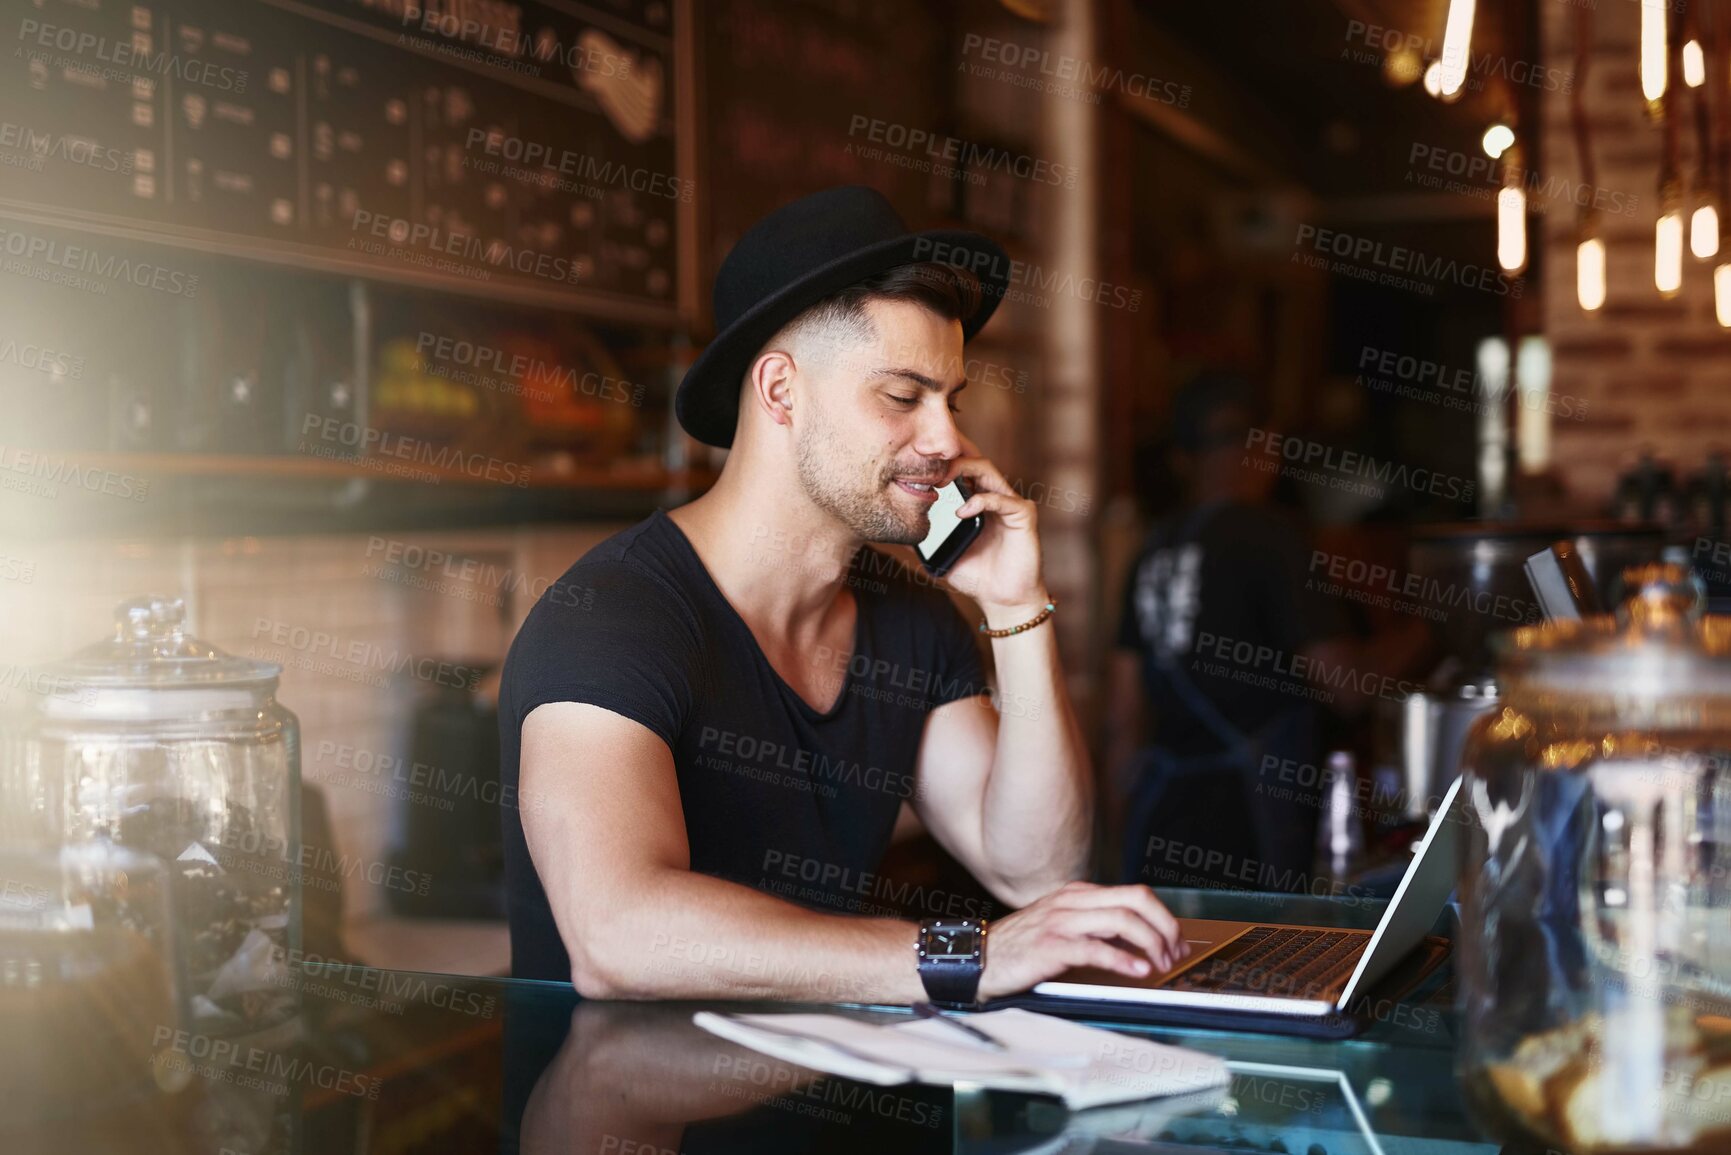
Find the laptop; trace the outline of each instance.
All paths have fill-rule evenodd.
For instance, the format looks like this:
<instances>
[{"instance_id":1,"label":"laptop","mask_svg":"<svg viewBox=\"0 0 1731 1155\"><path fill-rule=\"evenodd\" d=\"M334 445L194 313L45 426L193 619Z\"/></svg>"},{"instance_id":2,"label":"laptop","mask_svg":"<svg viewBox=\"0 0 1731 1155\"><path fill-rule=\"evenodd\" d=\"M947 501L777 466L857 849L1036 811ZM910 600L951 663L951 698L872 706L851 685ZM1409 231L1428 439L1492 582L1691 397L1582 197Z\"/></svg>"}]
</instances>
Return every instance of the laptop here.
<instances>
[{"instance_id":1,"label":"laptop","mask_svg":"<svg viewBox=\"0 0 1731 1155\"><path fill-rule=\"evenodd\" d=\"M1456 812L1460 783L1458 777L1444 796L1395 893L1375 930L1340 929L1283 923L1180 919L1180 929L1192 953L1176 967L1141 978L1093 968L1073 969L1033 987L1041 1008L1061 1014L1081 1009L1104 1018L1104 1006L1088 1008L1089 1003L1172 1011L1194 1021L1193 1011L1339 1024L1357 999L1395 969L1424 940L1454 888L1460 817Z\"/></svg>"}]
</instances>

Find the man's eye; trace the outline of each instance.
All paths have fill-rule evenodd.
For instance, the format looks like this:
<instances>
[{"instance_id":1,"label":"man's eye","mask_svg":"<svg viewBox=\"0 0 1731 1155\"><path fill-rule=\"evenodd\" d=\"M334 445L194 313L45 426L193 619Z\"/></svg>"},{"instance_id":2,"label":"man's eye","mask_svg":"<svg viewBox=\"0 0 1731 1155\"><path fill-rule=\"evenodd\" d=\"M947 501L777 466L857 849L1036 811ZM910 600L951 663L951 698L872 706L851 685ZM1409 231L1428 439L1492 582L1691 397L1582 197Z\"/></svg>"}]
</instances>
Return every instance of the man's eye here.
<instances>
[{"instance_id":1,"label":"man's eye","mask_svg":"<svg viewBox=\"0 0 1731 1155\"><path fill-rule=\"evenodd\" d=\"M950 403L949 409L952 413L957 414L961 413L962 411L959 406Z\"/></svg>"},{"instance_id":2,"label":"man's eye","mask_svg":"<svg viewBox=\"0 0 1731 1155\"><path fill-rule=\"evenodd\" d=\"M900 404L915 404L918 400L918 396L913 396L889 395L889 399Z\"/></svg>"}]
</instances>

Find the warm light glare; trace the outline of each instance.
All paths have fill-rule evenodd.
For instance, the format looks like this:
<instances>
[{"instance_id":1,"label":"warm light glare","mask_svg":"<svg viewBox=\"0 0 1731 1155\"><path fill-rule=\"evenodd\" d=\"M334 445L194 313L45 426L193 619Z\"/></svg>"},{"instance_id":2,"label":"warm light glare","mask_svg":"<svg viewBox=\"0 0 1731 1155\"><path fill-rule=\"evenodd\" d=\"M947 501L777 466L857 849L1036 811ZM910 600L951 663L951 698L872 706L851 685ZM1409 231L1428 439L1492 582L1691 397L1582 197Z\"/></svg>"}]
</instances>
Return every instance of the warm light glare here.
<instances>
[{"instance_id":1,"label":"warm light glare","mask_svg":"<svg viewBox=\"0 0 1731 1155\"><path fill-rule=\"evenodd\" d=\"M1425 70L1423 77L1423 85L1427 93L1434 97L1441 97L1441 75L1442 71L1440 62L1434 61Z\"/></svg>"},{"instance_id":2,"label":"warm light glare","mask_svg":"<svg viewBox=\"0 0 1731 1155\"><path fill-rule=\"evenodd\" d=\"M1662 295L1669 296L1676 294L1681 288L1684 232L1683 216L1680 209L1674 209L1661 216L1657 223L1655 237L1655 286Z\"/></svg>"},{"instance_id":3,"label":"warm light glare","mask_svg":"<svg viewBox=\"0 0 1731 1155\"><path fill-rule=\"evenodd\" d=\"M1520 403L1516 410L1516 456L1521 469L1528 473L1542 472L1551 462L1551 427L1549 398L1552 375L1552 355L1547 340L1540 336L1526 336L1519 341L1515 359L1516 388Z\"/></svg>"},{"instance_id":4,"label":"warm light glare","mask_svg":"<svg viewBox=\"0 0 1731 1155\"><path fill-rule=\"evenodd\" d=\"M1484 390L1490 397L1500 397L1506 391L1511 368L1509 346L1502 337L1489 337L1481 340L1477 346L1476 357L1480 380Z\"/></svg>"},{"instance_id":5,"label":"warm light glare","mask_svg":"<svg viewBox=\"0 0 1731 1155\"><path fill-rule=\"evenodd\" d=\"M1708 259L1716 255L1719 249L1719 222L1716 207L1710 202L1697 208L1691 216L1689 241L1691 253L1698 259Z\"/></svg>"},{"instance_id":6,"label":"warm light glare","mask_svg":"<svg viewBox=\"0 0 1731 1155\"><path fill-rule=\"evenodd\" d=\"M1716 315L1719 324L1723 327L1731 329L1731 262L1717 267L1714 274Z\"/></svg>"},{"instance_id":7,"label":"warm light glare","mask_svg":"<svg viewBox=\"0 0 1731 1155\"><path fill-rule=\"evenodd\" d=\"M1699 88L1704 84L1706 75L1704 51L1699 40L1691 39L1682 48L1681 57L1683 78L1686 85L1692 88Z\"/></svg>"},{"instance_id":8,"label":"warm light glare","mask_svg":"<svg viewBox=\"0 0 1731 1155\"><path fill-rule=\"evenodd\" d=\"M1425 66L1421 56L1413 47L1404 46L1390 52L1385 56L1383 66L1384 79L1392 86L1405 87L1421 79Z\"/></svg>"},{"instance_id":9,"label":"warm light glare","mask_svg":"<svg viewBox=\"0 0 1731 1155\"><path fill-rule=\"evenodd\" d=\"M1493 159L1498 159L1516 140L1515 134L1511 128L1501 123L1489 127L1483 136L1482 143L1485 152Z\"/></svg>"},{"instance_id":10,"label":"warm light glare","mask_svg":"<svg viewBox=\"0 0 1731 1155\"><path fill-rule=\"evenodd\" d=\"M1439 76L1439 96L1452 97L1460 92L1468 71L1472 30L1476 5L1474 0L1451 0L1445 26Z\"/></svg>"},{"instance_id":11,"label":"warm light glare","mask_svg":"<svg viewBox=\"0 0 1731 1155\"><path fill-rule=\"evenodd\" d=\"M1506 272L1517 273L1524 268L1526 261L1526 198L1520 187L1504 187L1498 193L1498 229L1497 252L1499 264Z\"/></svg>"},{"instance_id":12,"label":"warm light glare","mask_svg":"<svg viewBox=\"0 0 1731 1155\"><path fill-rule=\"evenodd\" d=\"M1644 97L1650 102L1657 102L1664 96L1667 83L1667 36L1666 23L1669 11L1668 5L1659 0L1641 0L1640 64L1639 69L1641 85Z\"/></svg>"},{"instance_id":13,"label":"warm light glare","mask_svg":"<svg viewBox=\"0 0 1731 1155\"><path fill-rule=\"evenodd\" d=\"M1577 250L1577 293L1580 306L1585 311L1596 311L1605 303L1607 292L1606 265L1606 249L1603 241L1595 236L1581 241Z\"/></svg>"}]
</instances>

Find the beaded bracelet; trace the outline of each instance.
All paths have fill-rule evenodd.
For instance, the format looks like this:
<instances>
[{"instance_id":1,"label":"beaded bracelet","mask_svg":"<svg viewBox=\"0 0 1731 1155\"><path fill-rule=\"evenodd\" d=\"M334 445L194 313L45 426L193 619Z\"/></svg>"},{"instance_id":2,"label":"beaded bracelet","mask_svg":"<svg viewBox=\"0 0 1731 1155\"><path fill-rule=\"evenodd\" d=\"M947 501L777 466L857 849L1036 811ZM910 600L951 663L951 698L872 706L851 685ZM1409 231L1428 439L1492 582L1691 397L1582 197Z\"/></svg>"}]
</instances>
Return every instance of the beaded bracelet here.
<instances>
[{"instance_id":1,"label":"beaded bracelet","mask_svg":"<svg viewBox=\"0 0 1731 1155\"><path fill-rule=\"evenodd\" d=\"M1002 638L1012 636L1040 626L1054 615L1056 608L1055 600L1047 602L1042 612L1027 622L1003 629L990 629L983 617L979 625L979 631L993 638Z\"/></svg>"}]
</instances>

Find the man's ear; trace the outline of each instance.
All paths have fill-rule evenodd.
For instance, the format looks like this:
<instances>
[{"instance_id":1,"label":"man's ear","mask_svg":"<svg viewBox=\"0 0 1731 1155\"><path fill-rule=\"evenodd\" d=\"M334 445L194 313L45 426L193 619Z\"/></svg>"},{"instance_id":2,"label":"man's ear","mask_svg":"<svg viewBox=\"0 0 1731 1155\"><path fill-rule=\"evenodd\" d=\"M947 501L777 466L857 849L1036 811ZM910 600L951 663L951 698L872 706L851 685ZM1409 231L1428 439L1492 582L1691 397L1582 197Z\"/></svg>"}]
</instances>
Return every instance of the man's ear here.
<instances>
[{"instance_id":1,"label":"man's ear","mask_svg":"<svg viewBox=\"0 0 1731 1155\"><path fill-rule=\"evenodd\" d=\"M791 425L794 400L793 380L797 367L791 354L783 350L772 350L759 355L748 372L745 394L750 403L777 425Z\"/></svg>"}]
</instances>

